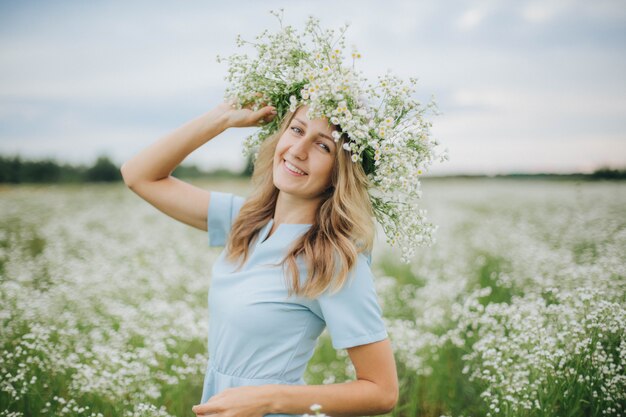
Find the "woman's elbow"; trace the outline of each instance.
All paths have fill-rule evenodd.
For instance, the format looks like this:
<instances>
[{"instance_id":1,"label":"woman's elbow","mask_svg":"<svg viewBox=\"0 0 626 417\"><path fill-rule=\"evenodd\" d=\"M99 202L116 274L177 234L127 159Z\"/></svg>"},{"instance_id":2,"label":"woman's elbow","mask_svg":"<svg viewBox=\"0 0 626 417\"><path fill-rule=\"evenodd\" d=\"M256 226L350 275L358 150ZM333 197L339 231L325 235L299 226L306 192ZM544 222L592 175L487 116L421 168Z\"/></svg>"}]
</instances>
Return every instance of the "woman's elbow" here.
<instances>
[{"instance_id":1,"label":"woman's elbow","mask_svg":"<svg viewBox=\"0 0 626 417\"><path fill-rule=\"evenodd\" d=\"M130 189L131 185L130 178L126 171L125 162L120 168L120 172L123 180L127 187L128 186Z\"/></svg>"},{"instance_id":2,"label":"woman's elbow","mask_svg":"<svg viewBox=\"0 0 626 417\"><path fill-rule=\"evenodd\" d=\"M399 399L399 391L397 388L393 390L386 397L384 403L384 413L389 413L393 411L393 410L396 406Z\"/></svg>"}]
</instances>

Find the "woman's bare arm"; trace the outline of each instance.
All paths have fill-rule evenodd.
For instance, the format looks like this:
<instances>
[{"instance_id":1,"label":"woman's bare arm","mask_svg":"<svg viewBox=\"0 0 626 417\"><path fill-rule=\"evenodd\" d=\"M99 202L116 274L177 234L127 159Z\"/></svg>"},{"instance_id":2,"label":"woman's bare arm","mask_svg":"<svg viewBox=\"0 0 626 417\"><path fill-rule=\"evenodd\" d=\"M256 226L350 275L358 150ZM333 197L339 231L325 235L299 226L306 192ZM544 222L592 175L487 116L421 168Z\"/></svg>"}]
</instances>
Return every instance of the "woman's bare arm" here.
<instances>
[{"instance_id":1,"label":"woman's bare arm","mask_svg":"<svg viewBox=\"0 0 626 417\"><path fill-rule=\"evenodd\" d=\"M125 183L132 191L164 213L177 220L201 230L207 231L207 215L210 199L210 192L171 176L175 168L192 152L230 127L241 127L254 126L262 119L271 120L270 106L255 111L244 109L234 110L229 103L225 102L213 109L187 122L140 152L122 165L121 172Z\"/></svg>"},{"instance_id":2,"label":"woman's bare arm","mask_svg":"<svg viewBox=\"0 0 626 417\"><path fill-rule=\"evenodd\" d=\"M143 150L122 165L121 171L125 184L135 193L164 213L184 223L202 230L207 230L207 213L210 197L210 192L180 180L170 175L179 164L192 152L216 136L225 131L227 127L225 113L217 107L189 121Z\"/></svg>"}]
</instances>

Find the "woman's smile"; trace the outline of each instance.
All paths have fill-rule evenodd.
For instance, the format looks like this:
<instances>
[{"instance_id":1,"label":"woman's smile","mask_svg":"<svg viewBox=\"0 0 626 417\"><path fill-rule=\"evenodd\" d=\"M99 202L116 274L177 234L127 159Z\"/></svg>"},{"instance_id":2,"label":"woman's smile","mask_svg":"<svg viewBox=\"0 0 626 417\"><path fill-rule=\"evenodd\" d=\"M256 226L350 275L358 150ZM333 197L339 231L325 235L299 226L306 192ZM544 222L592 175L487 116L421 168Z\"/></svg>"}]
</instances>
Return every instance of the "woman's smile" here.
<instances>
[{"instance_id":1,"label":"woman's smile","mask_svg":"<svg viewBox=\"0 0 626 417\"><path fill-rule=\"evenodd\" d=\"M294 176L298 176L299 177L307 175L290 163L284 159L282 164L286 171L290 174Z\"/></svg>"}]
</instances>

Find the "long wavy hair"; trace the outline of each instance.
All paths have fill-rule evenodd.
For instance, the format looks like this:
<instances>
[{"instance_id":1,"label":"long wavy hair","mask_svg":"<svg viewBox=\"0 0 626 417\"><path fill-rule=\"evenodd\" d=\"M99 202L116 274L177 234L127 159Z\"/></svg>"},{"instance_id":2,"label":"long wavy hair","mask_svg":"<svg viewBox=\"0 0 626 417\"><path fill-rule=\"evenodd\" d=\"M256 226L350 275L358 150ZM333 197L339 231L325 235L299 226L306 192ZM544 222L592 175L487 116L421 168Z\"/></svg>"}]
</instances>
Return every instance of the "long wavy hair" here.
<instances>
[{"instance_id":1,"label":"long wavy hair","mask_svg":"<svg viewBox=\"0 0 626 417\"><path fill-rule=\"evenodd\" d=\"M359 252L371 252L376 232L372 205L367 192L369 181L361 164L351 162L351 153L342 147L343 135L338 144L332 171L332 183L325 192L314 221L308 231L293 242L284 258L274 266L282 265L283 275L286 281L289 296L294 295L315 298L332 285L332 293L339 291L346 281L350 270L356 263ZM284 117L277 132L263 141L259 149L251 181L254 189L242 206L233 224L226 246L226 259L233 263L240 259L238 270L244 265L249 255L251 243L273 216L279 192L273 181L273 165L277 143L290 124L296 112L288 112ZM301 284L297 260L303 255L307 269L305 284ZM330 125L340 132L340 126ZM291 275L285 273L287 268Z\"/></svg>"}]
</instances>

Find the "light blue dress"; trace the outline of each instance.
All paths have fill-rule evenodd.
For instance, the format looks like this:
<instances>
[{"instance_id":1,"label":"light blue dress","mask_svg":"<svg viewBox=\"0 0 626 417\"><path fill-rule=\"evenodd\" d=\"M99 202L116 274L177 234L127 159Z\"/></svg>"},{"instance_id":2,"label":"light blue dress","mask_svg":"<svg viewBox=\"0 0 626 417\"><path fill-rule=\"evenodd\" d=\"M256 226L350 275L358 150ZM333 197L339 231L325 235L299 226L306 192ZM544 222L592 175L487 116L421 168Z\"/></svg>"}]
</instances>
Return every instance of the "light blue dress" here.
<instances>
[{"instance_id":1,"label":"light blue dress","mask_svg":"<svg viewBox=\"0 0 626 417\"><path fill-rule=\"evenodd\" d=\"M201 403L207 402L210 397L230 387L271 384L306 384L302 377L315 349L318 338L326 326L334 349L342 349L383 340L388 336L378 301L370 265L371 257L359 253L357 265L349 273L349 279L341 290L332 296L329 288L315 300L294 296L287 298L287 289L280 266L267 266L281 260L291 242L307 231L311 224L282 224L265 240L274 223L272 218L261 230L258 238L252 241L249 257L240 271L234 272L236 264L225 261L225 248L213 264L208 299L209 313L208 360ZM208 213L208 246L224 246L233 223L245 199L239 195L212 191ZM307 270L302 259L297 259L301 283L305 282ZM268 414L268 416L295 416L292 414Z\"/></svg>"}]
</instances>

